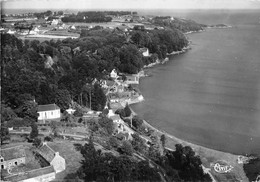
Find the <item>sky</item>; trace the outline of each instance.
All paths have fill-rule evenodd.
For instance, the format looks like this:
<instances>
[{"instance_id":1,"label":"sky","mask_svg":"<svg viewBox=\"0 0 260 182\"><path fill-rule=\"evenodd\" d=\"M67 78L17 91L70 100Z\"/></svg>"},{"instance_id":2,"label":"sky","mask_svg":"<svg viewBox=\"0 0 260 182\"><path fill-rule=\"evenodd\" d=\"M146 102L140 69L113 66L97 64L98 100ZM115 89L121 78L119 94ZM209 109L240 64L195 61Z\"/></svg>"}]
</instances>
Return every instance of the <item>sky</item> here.
<instances>
[{"instance_id":1,"label":"sky","mask_svg":"<svg viewBox=\"0 0 260 182\"><path fill-rule=\"evenodd\" d=\"M2 8L11 9L260 9L260 0L0 0L1 2Z\"/></svg>"}]
</instances>

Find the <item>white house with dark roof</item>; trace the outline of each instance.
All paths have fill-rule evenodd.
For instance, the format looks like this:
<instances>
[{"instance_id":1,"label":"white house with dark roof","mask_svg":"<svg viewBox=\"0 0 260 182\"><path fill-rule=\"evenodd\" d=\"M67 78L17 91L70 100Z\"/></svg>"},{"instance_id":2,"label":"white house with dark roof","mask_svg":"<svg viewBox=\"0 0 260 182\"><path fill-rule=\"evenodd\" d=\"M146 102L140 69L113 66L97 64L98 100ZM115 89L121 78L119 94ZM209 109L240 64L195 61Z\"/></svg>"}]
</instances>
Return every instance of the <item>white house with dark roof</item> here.
<instances>
[{"instance_id":1,"label":"white house with dark roof","mask_svg":"<svg viewBox=\"0 0 260 182\"><path fill-rule=\"evenodd\" d=\"M118 77L117 73L115 69L113 69L110 74L110 77L116 79Z\"/></svg>"},{"instance_id":2,"label":"white house with dark roof","mask_svg":"<svg viewBox=\"0 0 260 182\"><path fill-rule=\"evenodd\" d=\"M49 104L47 105L39 105L38 107L38 111L39 117L38 115L38 120L41 121L45 122L45 120L56 119L60 119L61 116L60 109L56 104Z\"/></svg>"},{"instance_id":3,"label":"white house with dark roof","mask_svg":"<svg viewBox=\"0 0 260 182\"><path fill-rule=\"evenodd\" d=\"M144 57L149 57L150 56L149 51L149 49L147 48L140 48L139 51L141 52Z\"/></svg>"},{"instance_id":4,"label":"white house with dark roof","mask_svg":"<svg viewBox=\"0 0 260 182\"><path fill-rule=\"evenodd\" d=\"M23 147L24 146L17 146L15 147L14 147L3 149L0 150L0 163L1 169L7 169L13 166L17 166L21 164L25 164L26 161L25 160L26 156L25 151Z\"/></svg>"}]
</instances>

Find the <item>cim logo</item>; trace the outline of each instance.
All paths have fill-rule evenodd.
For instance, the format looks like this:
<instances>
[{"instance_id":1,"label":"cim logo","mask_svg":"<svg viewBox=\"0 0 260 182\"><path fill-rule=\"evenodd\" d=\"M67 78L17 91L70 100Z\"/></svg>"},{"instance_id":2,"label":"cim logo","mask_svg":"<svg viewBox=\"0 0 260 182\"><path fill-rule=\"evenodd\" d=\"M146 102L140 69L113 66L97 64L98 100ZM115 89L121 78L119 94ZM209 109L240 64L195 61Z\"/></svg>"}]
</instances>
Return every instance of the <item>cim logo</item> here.
<instances>
[{"instance_id":1,"label":"cim logo","mask_svg":"<svg viewBox=\"0 0 260 182\"><path fill-rule=\"evenodd\" d=\"M219 161L215 163L213 167L216 172L219 173L227 173L232 172L230 171L234 168L232 166L227 164L228 163L221 161Z\"/></svg>"}]
</instances>

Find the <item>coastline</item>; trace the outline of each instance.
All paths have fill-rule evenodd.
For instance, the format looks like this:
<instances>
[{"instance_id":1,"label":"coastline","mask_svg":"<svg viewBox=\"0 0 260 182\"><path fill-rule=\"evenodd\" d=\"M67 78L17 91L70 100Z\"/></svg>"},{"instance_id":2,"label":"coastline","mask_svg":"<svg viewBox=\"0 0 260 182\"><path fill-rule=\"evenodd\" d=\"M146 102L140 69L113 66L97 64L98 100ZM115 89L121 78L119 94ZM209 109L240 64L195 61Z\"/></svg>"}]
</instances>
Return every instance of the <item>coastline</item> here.
<instances>
[{"instance_id":1,"label":"coastline","mask_svg":"<svg viewBox=\"0 0 260 182\"><path fill-rule=\"evenodd\" d=\"M154 131L153 135L155 135L159 137L163 134L167 137L166 147L171 150L175 150L175 145L177 144L181 144L184 146L189 146L194 150L196 154L200 156L204 170L204 172L209 172L214 178L211 180L216 181L225 181L230 180L230 176L236 179L236 181L241 181L245 182L249 181L245 173L243 168L243 164L238 163L238 158L242 156L226 152L220 151L195 144L189 142L182 139L176 137L162 130L158 129L143 119L144 127L148 127ZM232 171L229 173L224 173L228 175L223 175L223 173L218 173L213 170L213 165L218 161L224 161L229 165L233 167ZM188 45L188 46L183 48L181 51L177 51L166 55L172 55L184 53L188 50L192 48L190 46L190 41ZM163 62L157 61L149 65L143 68L149 68L154 66L158 64L163 64L169 60L169 58L162 61ZM129 102L129 105L144 101L144 99L142 95L142 99L138 101L133 102ZM132 108L131 109L134 115L138 115Z\"/></svg>"},{"instance_id":2,"label":"coastline","mask_svg":"<svg viewBox=\"0 0 260 182\"><path fill-rule=\"evenodd\" d=\"M191 41L189 41L187 46L183 48L181 49L183 50L178 51L174 51L170 53L165 54L168 56L173 55L175 55L182 54L186 52L191 49L191 45L190 47ZM165 59L161 60L157 59L154 63L149 63L151 64L146 65L142 68L146 69L144 68L150 68L159 64L164 64L169 61L169 59L167 56Z\"/></svg>"}]
</instances>

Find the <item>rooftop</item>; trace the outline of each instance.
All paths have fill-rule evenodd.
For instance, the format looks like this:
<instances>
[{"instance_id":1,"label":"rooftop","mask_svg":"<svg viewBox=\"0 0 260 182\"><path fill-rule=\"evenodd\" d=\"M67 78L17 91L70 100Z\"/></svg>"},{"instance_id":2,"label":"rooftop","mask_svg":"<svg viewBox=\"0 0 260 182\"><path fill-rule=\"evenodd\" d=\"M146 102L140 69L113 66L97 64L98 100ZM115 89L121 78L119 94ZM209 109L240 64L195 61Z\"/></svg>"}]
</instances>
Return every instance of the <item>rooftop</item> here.
<instances>
[{"instance_id":1,"label":"rooftop","mask_svg":"<svg viewBox=\"0 0 260 182\"><path fill-rule=\"evenodd\" d=\"M17 147L13 147L0 150L0 157L1 155L4 159L6 161L19 158L26 157L25 151L23 146L15 146Z\"/></svg>"},{"instance_id":2,"label":"rooftop","mask_svg":"<svg viewBox=\"0 0 260 182\"><path fill-rule=\"evenodd\" d=\"M29 171L19 174L6 177L5 180L12 181L20 181L32 178L39 176L41 176L45 174L53 173L55 172L53 166L49 166L47 167L38 169L30 171Z\"/></svg>"},{"instance_id":3,"label":"rooftop","mask_svg":"<svg viewBox=\"0 0 260 182\"><path fill-rule=\"evenodd\" d=\"M56 104L50 104L46 105L39 105L38 108L38 112L47 111L55 110L60 109Z\"/></svg>"},{"instance_id":4,"label":"rooftop","mask_svg":"<svg viewBox=\"0 0 260 182\"><path fill-rule=\"evenodd\" d=\"M47 143L43 143L41 147L36 151L49 162L51 162L55 156L55 151L48 146Z\"/></svg>"}]
</instances>

